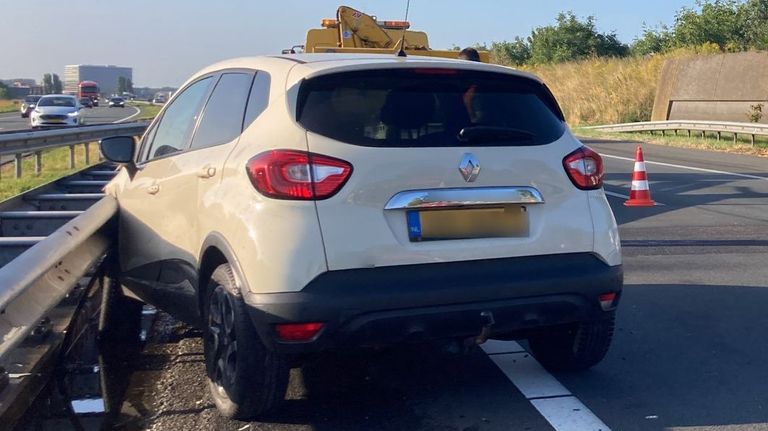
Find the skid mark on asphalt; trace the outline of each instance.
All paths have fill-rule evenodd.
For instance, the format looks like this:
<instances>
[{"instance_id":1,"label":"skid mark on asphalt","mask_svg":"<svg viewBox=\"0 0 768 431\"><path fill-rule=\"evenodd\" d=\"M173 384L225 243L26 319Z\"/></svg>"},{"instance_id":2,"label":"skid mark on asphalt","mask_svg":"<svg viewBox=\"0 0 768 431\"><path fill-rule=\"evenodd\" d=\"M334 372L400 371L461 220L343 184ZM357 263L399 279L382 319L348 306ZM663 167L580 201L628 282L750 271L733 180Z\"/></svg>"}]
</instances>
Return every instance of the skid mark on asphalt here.
<instances>
[{"instance_id":1,"label":"skid mark on asphalt","mask_svg":"<svg viewBox=\"0 0 768 431\"><path fill-rule=\"evenodd\" d=\"M534 407L550 424L556 431L610 431L609 427L596 416L554 377L550 374L529 354L516 341L490 341L482 346L489 357Z\"/></svg>"}]
</instances>

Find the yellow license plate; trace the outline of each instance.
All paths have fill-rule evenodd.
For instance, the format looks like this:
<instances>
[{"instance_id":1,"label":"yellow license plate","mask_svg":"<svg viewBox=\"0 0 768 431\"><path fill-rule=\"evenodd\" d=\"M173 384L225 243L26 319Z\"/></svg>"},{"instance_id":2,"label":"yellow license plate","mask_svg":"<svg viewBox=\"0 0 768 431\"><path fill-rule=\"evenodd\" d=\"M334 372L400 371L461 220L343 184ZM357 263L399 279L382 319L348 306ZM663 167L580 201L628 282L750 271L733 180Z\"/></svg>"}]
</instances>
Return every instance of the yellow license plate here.
<instances>
[{"instance_id":1,"label":"yellow license plate","mask_svg":"<svg viewBox=\"0 0 768 431\"><path fill-rule=\"evenodd\" d=\"M414 242L436 240L506 237L529 237L529 221L527 207L520 205L511 205L506 207L494 208L466 209L454 209L419 211L415 210L407 211L407 217L410 241Z\"/></svg>"}]
</instances>

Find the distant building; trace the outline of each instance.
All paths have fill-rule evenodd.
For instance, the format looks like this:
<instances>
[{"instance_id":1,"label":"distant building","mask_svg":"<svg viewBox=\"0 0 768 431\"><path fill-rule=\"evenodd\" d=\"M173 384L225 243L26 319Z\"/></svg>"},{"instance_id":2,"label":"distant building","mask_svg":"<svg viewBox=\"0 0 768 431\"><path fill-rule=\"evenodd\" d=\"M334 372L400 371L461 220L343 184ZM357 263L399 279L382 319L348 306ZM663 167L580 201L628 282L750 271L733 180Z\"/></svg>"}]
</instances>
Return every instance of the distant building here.
<instances>
[{"instance_id":1,"label":"distant building","mask_svg":"<svg viewBox=\"0 0 768 431\"><path fill-rule=\"evenodd\" d=\"M27 78L17 78L15 79L4 79L0 80L1 82L9 87L31 87L36 85L35 79Z\"/></svg>"},{"instance_id":2,"label":"distant building","mask_svg":"<svg viewBox=\"0 0 768 431\"><path fill-rule=\"evenodd\" d=\"M118 79L122 77L132 81L132 68L110 65L66 65L64 71L63 84L65 93L72 92L76 92L78 84L82 81L94 81L98 83L100 88L100 92L103 96L107 96L118 93Z\"/></svg>"}]
</instances>

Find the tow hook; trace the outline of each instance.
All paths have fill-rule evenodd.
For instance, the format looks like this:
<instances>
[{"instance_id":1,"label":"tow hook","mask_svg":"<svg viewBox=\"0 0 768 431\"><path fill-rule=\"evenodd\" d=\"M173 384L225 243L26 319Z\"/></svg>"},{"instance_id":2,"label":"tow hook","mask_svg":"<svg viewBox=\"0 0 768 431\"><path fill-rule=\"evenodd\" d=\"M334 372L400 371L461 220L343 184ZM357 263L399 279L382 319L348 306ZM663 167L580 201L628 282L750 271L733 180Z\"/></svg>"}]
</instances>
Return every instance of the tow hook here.
<instances>
[{"instance_id":1,"label":"tow hook","mask_svg":"<svg viewBox=\"0 0 768 431\"><path fill-rule=\"evenodd\" d=\"M481 330L479 335L475 339L474 341L476 345L481 345L487 341L491 334L491 327L495 324L495 320L492 312L488 311L484 311L480 313L481 318L483 321L484 325Z\"/></svg>"}]
</instances>

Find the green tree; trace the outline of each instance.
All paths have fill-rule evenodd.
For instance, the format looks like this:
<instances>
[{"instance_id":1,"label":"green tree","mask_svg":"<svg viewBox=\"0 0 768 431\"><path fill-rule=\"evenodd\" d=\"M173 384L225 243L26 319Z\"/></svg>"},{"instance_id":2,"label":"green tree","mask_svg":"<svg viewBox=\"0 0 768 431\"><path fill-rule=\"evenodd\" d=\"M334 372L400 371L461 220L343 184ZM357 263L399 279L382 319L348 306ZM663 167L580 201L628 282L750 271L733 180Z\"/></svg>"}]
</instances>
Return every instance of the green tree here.
<instances>
[{"instance_id":1,"label":"green tree","mask_svg":"<svg viewBox=\"0 0 768 431\"><path fill-rule=\"evenodd\" d=\"M53 75L52 73L52 92L55 94L61 94L63 91L63 86L61 81L58 75L54 73Z\"/></svg>"},{"instance_id":2,"label":"green tree","mask_svg":"<svg viewBox=\"0 0 768 431\"><path fill-rule=\"evenodd\" d=\"M127 91L126 78L122 76L120 76L119 78L118 76L117 87L117 92L118 94L122 94Z\"/></svg>"},{"instance_id":3,"label":"green tree","mask_svg":"<svg viewBox=\"0 0 768 431\"><path fill-rule=\"evenodd\" d=\"M750 0L742 6L742 20L745 30L747 42L750 47L761 50L768 50L768 0Z\"/></svg>"},{"instance_id":4,"label":"green tree","mask_svg":"<svg viewBox=\"0 0 768 431\"><path fill-rule=\"evenodd\" d=\"M493 42L491 45L490 53L494 62L499 64L519 66L528 63L531 57L531 51L530 47L526 41L520 37L516 37L512 42Z\"/></svg>"},{"instance_id":5,"label":"green tree","mask_svg":"<svg viewBox=\"0 0 768 431\"><path fill-rule=\"evenodd\" d=\"M747 20L746 11L742 2L735 0L725 0L705 1L697 0L696 4L700 9L700 11L684 7L677 14L675 19L674 38L677 46L698 46L708 43L713 43L719 46L722 51L738 51L748 49L749 45L746 26Z\"/></svg>"},{"instance_id":6,"label":"green tree","mask_svg":"<svg viewBox=\"0 0 768 431\"><path fill-rule=\"evenodd\" d=\"M43 89L43 94L51 94L53 90L53 85L52 76L50 73L46 73L43 77L42 83Z\"/></svg>"},{"instance_id":7,"label":"green tree","mask_svg":"<svg viewBox=\"0 0 768 431\"><path fill-rule=\"evenodd\" d=\"M674 33L666 26L663 25L658 28L651 28L644 26L642 35L634 40L630 48L631 52L636 55L647 55L666 52L674 47Z\"/></svg>"},{"instance_id":8,"label":"green tree","mask_svg":"<svg viewBox=\"0 0 768 431\"><path fill-rule=\"evenodd\" d=\"M613 56L617 57L626 56L629 52L628 46L620 42L614 32L606 33L599 33L596 29L594 17L590 16L583 21L579 20L572 11L558 14L555 25L544 26L535 28L528 39L531 55L531 62L535 64L553 63L577 60L593 56Z\"/></svg>"},{"instance_id":9,"label":"green tree","mask_svg":"<svg viewBox=\"0 0 768 431\"><path fill-rule=\"evenodd\" d=\"M0 100L3 99L8 99L9 97L8 87L4 83L0 82Z\"/></svg>"}]
</instances>

